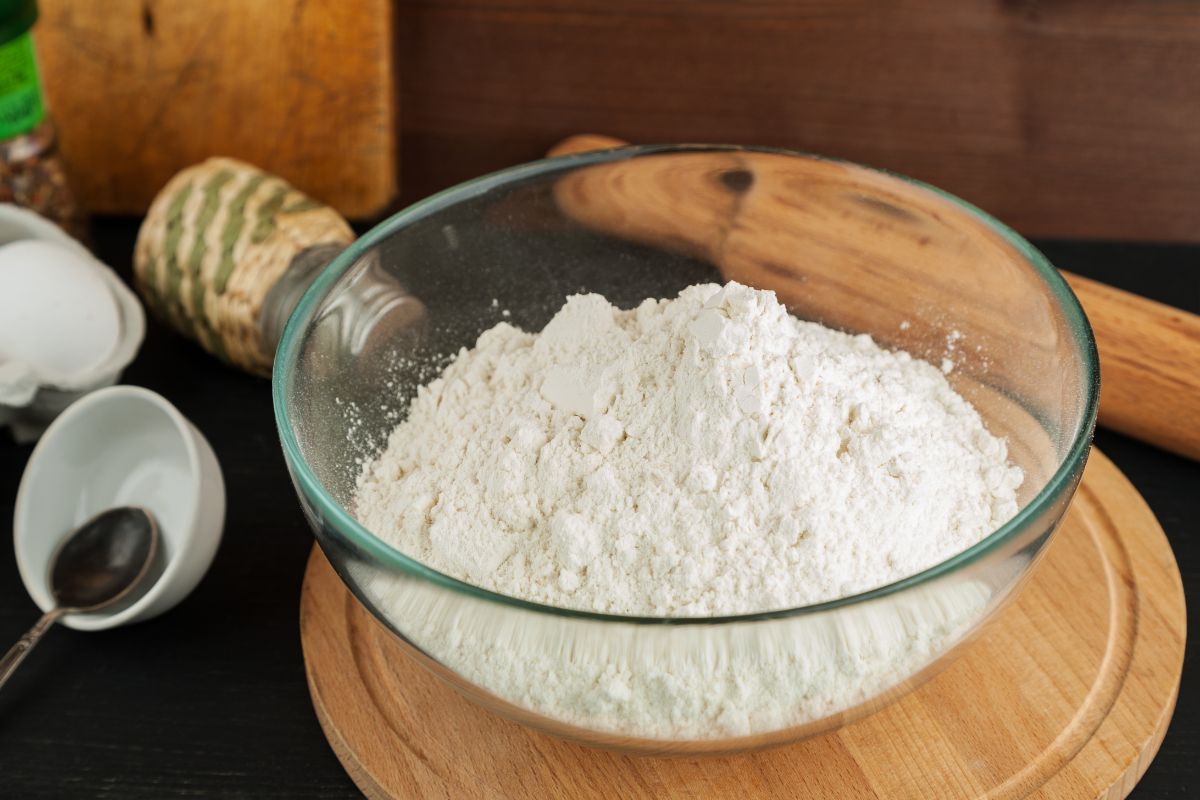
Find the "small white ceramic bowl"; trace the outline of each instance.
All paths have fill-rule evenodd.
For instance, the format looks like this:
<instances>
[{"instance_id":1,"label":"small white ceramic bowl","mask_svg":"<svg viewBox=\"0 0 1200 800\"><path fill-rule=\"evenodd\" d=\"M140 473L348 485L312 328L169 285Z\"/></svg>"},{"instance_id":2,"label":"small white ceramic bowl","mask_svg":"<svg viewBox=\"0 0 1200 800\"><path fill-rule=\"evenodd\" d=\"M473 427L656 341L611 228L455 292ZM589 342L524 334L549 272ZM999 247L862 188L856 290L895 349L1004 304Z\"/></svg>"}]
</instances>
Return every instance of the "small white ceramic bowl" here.
<instances>
[{"instance_id":1,"label":"small white ceramic bowl","mask_svg":"<svg viewBox=\"0 0 1200 800\"><path fill-rule=\"evenodd\" d=\"M28 461L17 495L14 519L14 542L19 573L34 602L45 612L54 606L48 583L49 561L59 543L73 529L102 510L116 506L132 505L146 507L158 521L166 558L162 574L146 593L128 606L106 613L66 615L62 623L78 630L100 630L153 617L173 607L191 591L206 572L217 550L224 522L225 494L221 470L209 443L178 410L158 394L140 387L115 386L94 391L69 406L48 428Z\"/></svg>"}]
</instances>

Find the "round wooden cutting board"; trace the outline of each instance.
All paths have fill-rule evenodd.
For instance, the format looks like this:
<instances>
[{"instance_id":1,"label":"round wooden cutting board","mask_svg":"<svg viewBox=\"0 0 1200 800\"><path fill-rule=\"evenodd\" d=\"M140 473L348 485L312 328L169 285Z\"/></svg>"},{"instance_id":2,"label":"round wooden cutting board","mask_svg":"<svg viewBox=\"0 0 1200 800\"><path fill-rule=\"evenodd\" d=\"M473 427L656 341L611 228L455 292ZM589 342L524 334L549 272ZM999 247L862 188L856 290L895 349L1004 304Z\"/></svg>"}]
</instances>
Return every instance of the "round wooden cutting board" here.
<instances>
[{"instance_id":1,"label":"round wooden cutting board","mask_svg":"<svg viewBox=\"0 0 1200 800\"><path fill-rule=\"evenodd\" d=\"M317 549L309 561L299 619L309 684L316 712L332 747L358 786L371 798L790 798L938 798L1122 798L1128 794L1157 751L1175 706L1187 629L1180 573L1164 533L1137 491L1105 456L1093 451L1083 482L1058 534L1031 578L980 639L942 673L889 707L829 734L758 753L720 758L641 758L577 745L528 730L474 706L403 653L392 637L349 593Z\"/></svg>"}]
</instances>

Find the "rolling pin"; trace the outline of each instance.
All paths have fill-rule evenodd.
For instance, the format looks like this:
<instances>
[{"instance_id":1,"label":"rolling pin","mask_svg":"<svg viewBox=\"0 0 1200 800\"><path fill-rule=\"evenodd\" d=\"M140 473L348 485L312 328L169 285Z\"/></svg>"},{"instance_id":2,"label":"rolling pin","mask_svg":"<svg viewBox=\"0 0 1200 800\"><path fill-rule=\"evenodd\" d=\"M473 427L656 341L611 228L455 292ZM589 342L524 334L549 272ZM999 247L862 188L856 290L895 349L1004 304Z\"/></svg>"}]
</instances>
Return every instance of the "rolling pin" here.
<instances>
[{"instance_id":1,"label":"rolling pin","mask_svg":"<svg viewBox=\"0 0 1200 800\"><path fill-rule=\"evenodd\" d=\"M165 186L152 203L140 230L134 253L135 285L152 314L220 359L257 375L269 376L282 327L314 275L355 238L351 227L336 211L302 194L283 180L252 165L229 158L212 158L178 172Z\"/></svg>"},{"instance_id":2,"label":"rolling pin","mask_svg":"<svg viewBox=\"0 0 1200 800\"><path fill-rule=\"evenodd\" d=\"M301 193L282 179L249 164L229 158L212 158L184 169L171 179L155 198L140 229L134 255L135 285L153 314L221 360L256 375L269 376L284 327L303 294L333 258L355 239L351 227L335 210ZM361 305L340 309L350 323L340 331L359 353L368 347L388 347L388 337L425 319L424 308L383 270L372 271L371 290L355 298Z\"/></svg>"},{"instance_id":3,"label":"rolling pin","mask_svg":"<svg viewBox=\"0 0 1200 800\"><path fill-rule=\"evenodd\" d=\"M1099 422L1106 427L1189 458L1200 460L1200 317L1065 271L1063 275L1076 294L1092 326L1100 357L1102 374ZM704 186L687 187L688 197L697 198L685 229L665 230L666 223L657 227L650 203L641 208L591 208L592 221L607 229L625 232L636 239L669 241L674 247L701 257L728 252L728 243L737 227L732 222L737 213L737 205L722 196L703 197ZM553 156L624 146L628 143L606 136L586 134L568 138L548 151Z\"/></svg>"}]
</instances>

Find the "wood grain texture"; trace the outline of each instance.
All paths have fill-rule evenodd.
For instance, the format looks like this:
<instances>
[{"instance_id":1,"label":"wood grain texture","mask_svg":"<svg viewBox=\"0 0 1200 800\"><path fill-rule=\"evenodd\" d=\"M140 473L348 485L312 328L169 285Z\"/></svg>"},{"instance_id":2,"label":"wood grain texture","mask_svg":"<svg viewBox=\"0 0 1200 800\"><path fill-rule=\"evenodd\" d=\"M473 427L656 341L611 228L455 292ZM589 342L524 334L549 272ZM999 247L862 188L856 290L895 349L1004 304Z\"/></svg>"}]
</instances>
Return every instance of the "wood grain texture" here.
<instances>
[{"instance_id":1,"label":"wood grain texture","mask_svg":"<svg viewBox=\"0 0 1200 800\"><path fill-rule=\"evenodd\" d=\"M210 156L238 157L284 178L301 190L352 217L370 216L382 210L395 195L397 183L395 99L390 0L109 0L104 3L43 0L35 35L48 101L59 126L63 151L86 208L92 212L141 213L173 173Z\"/></svg>"},{"instance_id":2,"label":"wood grain texture","mask_svg":"<svg viewBox=\"0 0 1200 800\"><path fill-rule=\"evenodd\" d=\"M537 156L554 141L579 130L604 130L637 142L712 142L772 145L837 156L911 175L970 199L1027 235L1116 239L1200 240L1193 212L1200 199L1200 7L1187 0L1004 2L761 0L750 2L636 2L632 0L399 0L397 33L400 74L421 77L402 84L404 196L414 199L455 182Z\"/></svg>"},{"instance_id":3,"label":"wood grain texture","mask_svg":"<svg viewBox=\"0 0 1200 800\"><path fill-rule=\"evenodd\" d=\"M1100 421L1105 426L1189 458L1200 460L1200 317L1169 305L1158 303L1084 277L1063 272L1087 313L1095 333L1102 369Z\"/></svg>"},{"instance_id":4,"label":"wood grain texture","mask_svg":"<svg viewBox=\"0 0 1200 800\"><path fill-rule=\"evenodd\" d=\"M886 798L1040 798L1058 800L1125 797L1153 758L1172 714L1182 666L1186 625L1182 585L1170 546L1144 500L1105 456L1094 451L1077 495L1056 537L1020 594L956 663L915 691L877 713L830 734L782 748L727 758L637 758L563 742L521 727L477 708L405 655L397 641L356 602L316 548L310 560L301 597L300 625L309 685L316 712L336 754L367 797L737 797Z\"/></svg>"},{"instance_id":5,"label":"wood grain texture","mask_svg":"<svg viewBox=\"0 0 1200 800\"><path fill-rule=\"evenodd\" d=\"M617 163L571 175L559 189L559 208L590 227L633 240L676 249L714 262L730 278L753 284L763 275L766 285L782 285L780 268L823 230L838 231L850 223L831 200L805 209L788 203L820 193L809 185L798 191L780 184L778 173L765 161L755 170L755 155L727 155L713 162L707 182L696 181L696 173L671 169L669 161L657 166L650 160ZM1100 424L1187 457L1200 460L1200 317L1070 273L1064 273L1090 320L1100 353L1102 380ZM894 327L902 322L896 312L907 304L894 302L917 265L936 256L929 235L915 240L879 228L860 231L858 247L880 267L865 300L860 286L845 286L835 297L849 309L861 306L859 318L840 321L862 330ZM975 340L985 352L1003 354L1007 342L1023 342L1011 355L1023 361L1044 354L1036 369L1055 369L1055 352L1028 339L1027 321L1009 316L1002 298L1012 294L1009 272L970 273L967 283L955 283L955 263L946 263L938 273L920 278L946 282L941 300L948 306L973 297L996 313L995 319L980 320ZM813 265L793 294L780 297L802 309L807 296L829 305L835 290L816 291L820 280L837 277L837 270ZM622 146L621 139L584 133L561 141L548 152L561 155ZM718 177L723 172L741 174L754 191L743 196L722 190ZM990 253L966 240L952 256L960 263L988 258ZM906 209L921 213L924 205L916 194L899 199ZM808 176L811 185L828 180L817 167ZM1018 366L997 361L991 368L994 373ZM835 212L827 217L818 216L813 209L819 205ZM933 340L935 330L919 336ZM844 191L847 180L835 179Z\"/></svg>"}]
</instances>

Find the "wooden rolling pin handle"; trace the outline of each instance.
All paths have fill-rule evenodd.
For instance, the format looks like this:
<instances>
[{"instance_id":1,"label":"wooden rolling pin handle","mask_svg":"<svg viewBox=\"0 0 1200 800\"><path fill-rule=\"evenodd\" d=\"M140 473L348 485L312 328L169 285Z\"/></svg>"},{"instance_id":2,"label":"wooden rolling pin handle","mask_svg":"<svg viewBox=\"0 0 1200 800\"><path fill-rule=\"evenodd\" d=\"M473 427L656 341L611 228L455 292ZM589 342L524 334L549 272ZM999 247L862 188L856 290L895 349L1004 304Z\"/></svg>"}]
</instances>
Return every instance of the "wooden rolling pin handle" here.
<instances>
[{"instance_id":1,"label":"wooden rolling pin handle","mask_svg":"<svg viewBox=\"0 0 1200 800\"><path fill-rule=\"evenodd\" d=\"M1186 457L1200 460L1200 317L1078 275L1062 271L1091 322L1100 356L1102 378L1099 422L1106 427Z\"/></svg>"},{"instance_id":2,"label":"wooden rolling pin handle","mask_svg":"<svg viewBox=\"0 0 1200 800\"><path fill-rule=\"evenodd\" d=\"M1200 317L1081 276L1062 271L1082 305L1094 331L1101 362L1102 384L1099 422L1103 426L1189 458L1200 460ZM598 134L580 134L564 140L549 150L549 155L558 156L623 146L628 142Z\"/></svg>"},{"instance_id":3,"label":"wooden rolling pin handle","mask_svg":"<svg viewBox=\"0 0 1200 800\"><path fill-rule=\"evenodd\" d=\"M597 134L578 134L563 140L548 151L548 156L559 156L615 148L628 145L628 142L608 136Z\"/></svg>"}]
</instances>

